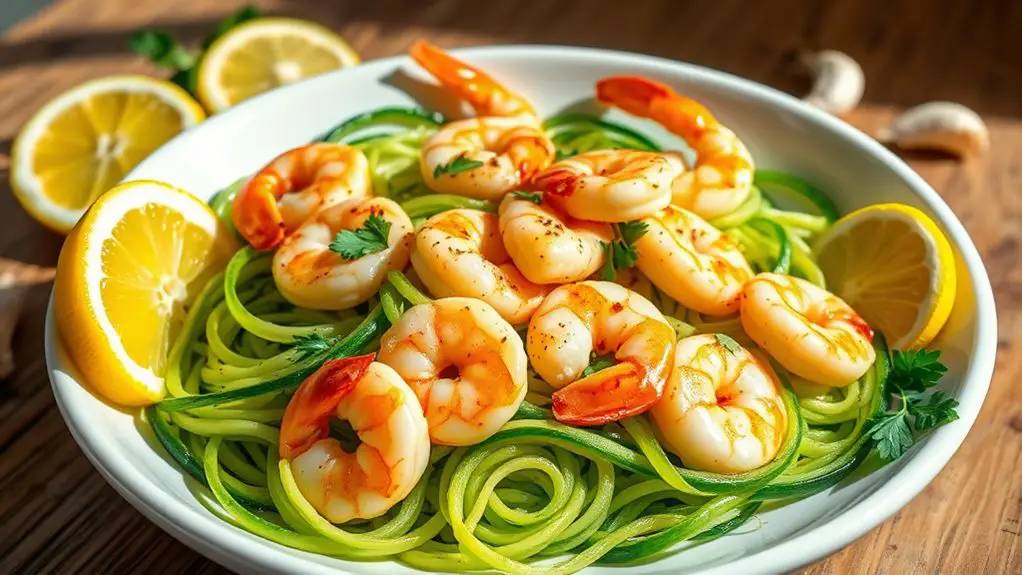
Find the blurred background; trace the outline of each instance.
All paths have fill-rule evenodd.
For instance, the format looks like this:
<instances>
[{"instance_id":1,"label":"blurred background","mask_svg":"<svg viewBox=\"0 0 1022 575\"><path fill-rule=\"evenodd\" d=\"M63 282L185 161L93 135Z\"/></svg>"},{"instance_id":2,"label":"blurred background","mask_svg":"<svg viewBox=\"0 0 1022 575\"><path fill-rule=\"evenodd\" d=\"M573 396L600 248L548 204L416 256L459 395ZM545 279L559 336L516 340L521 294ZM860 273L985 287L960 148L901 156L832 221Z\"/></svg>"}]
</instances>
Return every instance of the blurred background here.
<instances>
[{"instance_id":1,"label":"blurred background","mask_svg":"<svg viewBox=\"0 0 1022 575\"><path fill-rule=\"evenodd\" d=\"M997 297L1000 325L998 374L980 419L964 446L936 481L906 509L849 548L810 569L814 573L1022 573L1022 476L1017 472L1022 452L1022 396L1013 382L1022 366L1013 348L1020 328L1018 309L1022 301L1022 96L1022 3L1017 0L968 1L890 0L831 2L792 0L771 2L640 0L487 0L372 0L270 0L255 2L264 13L316 20L342 35L365 60L404 53L413 40L424 37L444 47L486 44L564 44L600 47L651 54L720 69L801 96L811 83L794 56L805 50L836 49L851 55L866 72L864 103L845 119L871 134L905 108L935 99L959 102L981 114L990 129L990 151L963 161L937 153L902 153L903 157L941 193L970 231L987 264ZM131 509L95 472L73 442L52 402L41 353L42 319L49 288L41 285L29 295L13 346L19 369L0 386L0 518L0 572L219 572L219 568L170 538ZM87 79L123 72L170 76L128 49L129 38L140 29L161 27L186 45L197 45L225 16L252 2L193 0L0 0L0 256L52 267L63 239L29 218L12 197L7 182L10 147L22 124L41 106L60 93Z\"/></svg>"}]
</instances>

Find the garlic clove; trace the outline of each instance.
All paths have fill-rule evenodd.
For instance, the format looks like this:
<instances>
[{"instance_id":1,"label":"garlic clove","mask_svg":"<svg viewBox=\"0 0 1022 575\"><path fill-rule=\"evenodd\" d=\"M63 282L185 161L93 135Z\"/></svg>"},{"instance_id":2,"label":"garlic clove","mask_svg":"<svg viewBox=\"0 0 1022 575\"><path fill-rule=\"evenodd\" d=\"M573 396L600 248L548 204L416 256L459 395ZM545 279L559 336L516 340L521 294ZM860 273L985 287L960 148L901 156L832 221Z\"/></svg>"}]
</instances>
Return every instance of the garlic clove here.
<instances>
[{"instance_id":1,"label":"garlic clove","mask_svg":"<svg viewBox=\"0 0 1022 575\"><path fill-rule=\"evenodd\" d=\"M976 112L960 104L944 101L924 103L909 109L896 118L891 125L878 131L877 139L884 143L893 144L905 150L939 150L960 157L985 151L989 148L989 131L982 119Z\"/></svg>"},{"instance_id":2,"label":"garlic clove","mask_svg":"<svg viewBox=\"0 0 1022 575\"><path fill-rule=\"evenodd\" d=\"M818 52L802 54L801 62L813 73L814 81L811 91L802 100L807 103L834 115L843 115L853 110L860 102L864 93L865 81L862 68L853 58L842 52L834 50L826 50Z\"/></svg>"}]
</instances>

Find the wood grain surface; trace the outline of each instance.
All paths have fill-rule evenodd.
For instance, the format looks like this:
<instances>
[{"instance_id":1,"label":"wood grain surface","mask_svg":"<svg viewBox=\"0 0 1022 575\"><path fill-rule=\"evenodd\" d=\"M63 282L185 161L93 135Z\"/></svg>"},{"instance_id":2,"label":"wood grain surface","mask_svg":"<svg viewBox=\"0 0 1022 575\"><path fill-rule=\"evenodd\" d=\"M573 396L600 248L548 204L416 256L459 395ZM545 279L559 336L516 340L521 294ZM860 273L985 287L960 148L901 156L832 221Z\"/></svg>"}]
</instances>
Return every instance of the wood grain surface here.
<instances>
[{"instance_id":1,"label":"wood grain surface","mask_svg":"<svg viewBox=\"0 0 1022 575\"><path fill-rule=\"evenodd\" d=\"M793 70L790 54L803 49L836 48L858 58L867 75L866 103L849 121L868 132L886 123L897 110L928 100L949 98L980 111L991 127L992 151L965 164L936 156L914 155L908 161L943 195L973 236L989 270L999 309L999 353L994 382L981 414L967 441L937 479L901 512L842 551L806 569L810 574L1022 573L1022 392L1018 334L1022 328L1022 123L1022 1L940 2L930 0L833 2L676 2L671 0L593 1L546 1L283 0L259 2L266 12L315 19L341 32L367 60L403 52L415 38L425 37L446 47L495 43L542 43L599 46L658 55L721 69L796 93L807 85ZM49 287L40 287L29 296L14 346L18 369L0 388L0 573L212 573L224 570L178 543L131 508L103 480L75 445L55 406L45 372L42 343L44 309ZM0 37L0 256L43 265L54 265L62 240L31 220L16 203L7 184L7 154L19 127L38 107L65 89L87 79L122 72L159 73L126 50L126 40L136 29L157 25L195 43L241 1L62 0Z\"/></svg>"}]
</instances>

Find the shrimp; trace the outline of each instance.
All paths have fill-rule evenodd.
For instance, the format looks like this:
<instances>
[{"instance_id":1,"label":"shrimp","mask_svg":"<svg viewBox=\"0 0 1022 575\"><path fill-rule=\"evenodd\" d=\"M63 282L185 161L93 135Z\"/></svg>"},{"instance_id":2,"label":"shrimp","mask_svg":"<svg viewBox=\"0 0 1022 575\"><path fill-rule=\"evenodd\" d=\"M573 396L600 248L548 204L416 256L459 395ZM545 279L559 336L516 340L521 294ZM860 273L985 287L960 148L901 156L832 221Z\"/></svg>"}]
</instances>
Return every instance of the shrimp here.
<instances>
[{"instance_id":1,"label":"shrimp","mask_svg":"<svg viewBox=\"0 0 1022 575\"><path fill-rule=\"evenodd\" d=\"M613 240L613 233L610 225L574 219L546 202L535 203L530 200L507 195L499 207L499 226L504 246L516 266L529 281L539 284L560 284L583 280L597 271L605 262L603 245Z\"/></svg>"},{"instance_id":2,"label":"shrimp","mask_svg":"<svg viewBox=\"0 0 1022 575\"><path fill-rule=\"evenodd\" d=\"M349 146L327 143L314 143L287 151L273 160L248 181L238 194L232 206L232 219L237 230L248 243L260 251L276 248L287 236L315 214L319 209L333 205L352 197L372 195L371 176L368 160L360 150Z\"/></svg>"},{"instance_id":3,"label":"shrimp","mask_svg":"<svg viewBox=\"0 0 1022 575\"><path fill-rule=\"evenodd\" d=\"M651 416L667 446L691 469L720 473L740 473L758 468L773 460L785 438L788 415L781 397L781 386L777 376L765 360L736 344L725 346L712 334L688 336L677 343L673 360L673 367L662 398L651 408Z\"/></svg>"},{"instance_id":4,"label":"shrimp","mask_svg":"<svg viewBox=\"0 0 1022 575\"><path fill-rule=\"evenodd\" d=\"M400 320L383 335L380 344L379 360L391 366L414 390L424 410L431 440L438 444L460 446L476 444L496 433L516 412L527 392L527 359L521 339L511 326L487 303L468 298L445 298L412 307L403 314Z\"/></svg>"},{"instance_id":5,"label":"shrimp","mask_svg":"<svg viewBox=\"0 0 1022 575\"><path fill-rule=\"evenodd\" d=\"M467 101L480 117L452 122L442 127L424 143L420 164L422 175L427 185L436 191L494 200L518 188L551 163L555 154L553 143L543 130L536 112L527 101L511 92L482 71L456 59L438 48L420 40L410 50L411 56L445 86Z\"/></svg>"},{"instance_id":6,"label":"shrimp","mask_svg":"<svg viewBox=\"0 0 1022 575\"><path fill-rule=\"evenodd\" d=\"M704 106L664 85L641 77L618 76L602 79L597 84L597 97L600 102L613 105L637 116L654 120L686 141L696 154L697 158L691 170L686 170L672 182L672 203L709 220L731 213L747 199L751 191L754 169L753 159L747 148L733 132L718 122Z\"/></svg>"},{"instance_id":7,"label":"shrimp","mask_svg":"<svg viewBox=\"0 0 1022 575\"><path fill-rule=\"evenodd\" d=\"M671 183L685 171L683 159L678 155L629 150L598 150L584 153L559 161L536 176L530 187L545 192L550 201L575 218L601 222L626 222L653 215L671 203Z\"/></svg>"},{"instance_id":8,"label":"shrimp","mask_svg":"<svg viewBox=\"0 0 1022 575\"><path fill-rule=\"evenodd\" d=\"M439 213L428 219L417 233L411 261L417 274L430 293L438 297L462 296L479 299L491 305L505 319L515 324L526 323L539 306L550 288L535 284L526 279L512 261L500 238L497 215L486 212L468 209L456 209Z\"/></svg>"},{"instance_id":9,"label":"shrimp","mask_svg":"<svg viewBox=\"0 0 1022 575\"><path fill-rule=\"evenodd\" d=\"M686 307L709 315L726 315L738 312L743 286L754 274L736 242L693 213L672 205L667 207L659 213L642 221L648 225L648 231L633 244L638 252L637 267L663 292Z\"/></svg>"},{"instance_id":10,"label":"shrimp","mask_svg":"<svg viewBox=\"0 0 1022 575\"><path fill-rule=\"evenodd\" d=\"M741 307L741 323L748 336L765 350L785 368L793 373L812 382L831 387L843 387L858 379L868 370L875 360L875 351L872 345L873 331L864 319L840 298L802 279L773 273L762 273L747 283L744 289Z\"/></svg>"},{"instance_id":11,"label":"shrimp","mask_svg":"<svg viewBox=\"0 0 1022 575\"><path fill-rule=\"evenodd\" d=\"M333 523L377 517L405 498L423 475L429 460L430 446L426 420L414 393L395 371L387 365L373 361L373 354L330 360L301 384L287 406L281 425L280 454L288 462L300 492L321 515ZM349 422L361 442L353 452L346 451L337 439L330 437L330 421L333 416Z\"/></svg>"},{"instance_id":12,"label":"shrimp","mask_svg":"<svg viewBox=\"0 0 1022 575\"><path fill-rule=\"evenodd\" d=\"M272 270L276 285L284 297L296 305L314 309L337 310L350 308L366 301L378 291L388 272L404 269L409 260L414 231L411 220L398 205L389 198L355 198L323 209L286 238L274 254ZM330 246L337 233L343 230L356 230L364 226L370 215L376 215L390 224L386 248L354 259L344 259L342 255L331 250Z\"/></svg>"},{"instance_id":13,"label":"shrimp","mask_svg":"<svg viewBox=\"0 0 1022 575\"><path fill-rule=\"evenodd\" d=\"M527 350L531 365L539 376L557 390L552 396L554 417L569 425L599 425L641 413L654 404L661 395L671 364L671 356L676 338L673 330L658 309L645 298L617 284L601 281L586 281L557 287L544 301L530 322L527 337ZM592 353L601 354L613 353L617 364L589 375L584 375Z\"/></svg>"}]
</instances>

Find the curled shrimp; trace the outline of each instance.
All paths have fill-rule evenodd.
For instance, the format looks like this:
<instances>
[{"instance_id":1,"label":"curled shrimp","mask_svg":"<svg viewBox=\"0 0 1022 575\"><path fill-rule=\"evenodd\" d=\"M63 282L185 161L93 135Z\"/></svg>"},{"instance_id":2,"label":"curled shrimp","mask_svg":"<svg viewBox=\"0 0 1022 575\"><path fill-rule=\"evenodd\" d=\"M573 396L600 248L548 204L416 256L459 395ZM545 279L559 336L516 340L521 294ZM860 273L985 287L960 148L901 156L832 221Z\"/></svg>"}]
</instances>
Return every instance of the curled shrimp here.
<instances>
[{"instance_id":1,"label":"curled shrimp","mask_svg":"<svg viewBox=\"0 0 1022 575\"><path fill-rule=\"evenodd\" d=\"M520 186L551 163L555 153L553 144L542 129L539 119L531 105L521 97L511 92L485 73L451 56L439 48L420 40L410 48L410 55L446 87L468 102L480 117L452 122L442 127L424 143L420 166L426 185L437 191L484 199L497 199Z\"/></svg>"},{"instance_id":2,"label":"curled shrimp","mask_svg":"<svg viewBox=\"0 0 1022 575\"><path fill-rule=\"evenodd\" d=\"M538 284L560 284L583 280L597 271L605 263L603 244L613 241L613 232L609 225L600 223L583 221L571 217L544 201L538 203L512 195L505 196L499 208L499 226L504 246L517 268L528 280Z\"/></svg>"},{"instance_id":3,"label":"curled shrimp","mask_svg":"<svg viewBox=\"0 0 1022 575\"><path fill-rule=\"evenodd\" d=\"M483 302L468 298L445 298L410 308L381 338L379 360L394 368L415 392L425 413L433 443L458 446L479 443L498 431L515 414L527 391L526 370L527 360L521 339L509 323L500 317L492 307Z\"/></svg>"},{"instance_id":4,"label":"curled shrimp","mask_svg":"<svg viewBox=\"0 0 1022 575\"><path fill-rule=\"evenodd\" d=\"M431 294L437 297L459 296L479 299L489 304L505 319L515 324L526 323L550 288L535 284L526 279L512 261L501 240L497 215L482 211L467 209L454 209L434 215L425 222L416 235L411 261L418 276Z\"/></svg>"},{"instance_id":5,"label":"curled shrimp","mask_svg":"<svg viewBox=\"0 0 1022 575\"><path fill-rule=\"evenodd\" d=\"M536 176L530 187L544 192L550 201L575 218L601 222L626 222L650 216L670 204L672 181L685 171L683 160L677 155L630 150L598 150L584 153L559 161Z\"/></svg>"},{"instance_id":6,"label":"curled shrimp","mask_svg":"<svg viewBox=\"0 0 1022 575\"><path fill-rule=\"evenodd\" d=\"M314 143L287 151L273 160L248 181L237 195L232 206L232 219L238 231L246 241L256 249L267 250L277 247L286 237L321 209L355 196L371 195L371 178L368 160L360 150L349 146L329 143Z\"/></svg>"},{"instance_id":7,"label":"curled shrimp","mask_svg":"<svg viewBox=\"0 0 1022 575\"><path fill-rule=\"evenodd\" d=\"M781 395L781 384L767 362L736 344L725 347L713 334L688 336L678 342L675 349L673 367L662 398L651 408L651 415L664 441L688 468L719 473L738 473L756 469L770 462L777 454L785 438L788 417Z\"/></svg>"},{"instance_id":8,"label":"curled shrimp","mask_svg":"<svg viewBox=\"0 0 1022 575\"><path fill-rule=\"evenodd\" d=\"M812 382L833 387L845 386L858 379L868 370L875 360L875 351L872 345L873 331L865 321L844 301L827 291L799 278L764 272L749 281L744 288L741 310L741 323L749 337L765 350L789 371Z\"/></svg>"},{"instance_id":9,"label":"curled shrimp","mask_svg":"<svg viewBox=\"0 0 1022 575\"><path fill-rule=\"evenodd\" d=\"M350 308L364 302L377 293L388 271L402 270L408 263L414 231L411 220L395 202L385 198L361 198L351 199L323 209L288 236L274 254L272 270L276 285L284 297L296 305L316 309L337 310ZM346 259L329 248L339 231L360 229L371 215L376 215L390 224L386 248L354 259Z\"/></svg>"},{"instance_id":10,"label":"curled shrimp","mask_svg":"<svg viewBox=\"0 0 1022 575\"><path fill-rule=\"evenodd\" d=\"M742 288L753 273L737 243L695 214L672 205L655 215L641 220L648 225L648 231L633 244L638 252L637 267L663 292L686 307L709 315L726 315L738 312L741 301Z\"/></svg>"},{"instance_id":11,"label":"curled shrimp","mask_svg":"<svg viewBox=\"0 0 1022 575\"><path fill-rule=\"evenodd\" d=\"M531 365L539 376L557 390L552 396L554 417L559 421L573 425L599 425L643 412L659 399L670 368L676 335L659 310L645 298L617 284L600 281L586 281L559 287L550 293L530 321L527 337L527 349ZM583 375L594 354L613 354L617 364L589 375Z\"/></svg>"},{"instance_id":12,"label":"curled shrimp","mask_svg":"<svg viewBox=\"0 0 1022 575\"><path fill-rule=\"evenodd\" d=\"M373 361L373 354L327 361L299 387L287 406L281 425L280 446L281 457L288 461L299 490L322 516L334 523L377 517L405 498L420 479L428 463L430 448L426 419L413 392L393 369L386 365ZM330 437L330 421L332 416L347 421L358 436L360 443L351 453L345 450L337 439Z\"/></svg>"},{"instance_id":13,"label":"curled shrimp","mask_svg":"<svg viewBox=\"0 0 1022 575\"><path fill-rule=\"evenodd\" d=\"M747 199L751 191L754 169L753 159L747 148L731 130L721 124L704 106L664 85L641 77L618 76L602 79L597 84L597 99L640 117L652 119L683 139L693 149L697 157L692 169L684 171L672 184L672 203L709 220L731 213Z\"/></svg>"}]
</instances>

